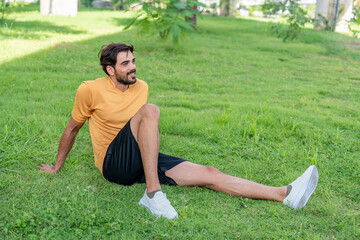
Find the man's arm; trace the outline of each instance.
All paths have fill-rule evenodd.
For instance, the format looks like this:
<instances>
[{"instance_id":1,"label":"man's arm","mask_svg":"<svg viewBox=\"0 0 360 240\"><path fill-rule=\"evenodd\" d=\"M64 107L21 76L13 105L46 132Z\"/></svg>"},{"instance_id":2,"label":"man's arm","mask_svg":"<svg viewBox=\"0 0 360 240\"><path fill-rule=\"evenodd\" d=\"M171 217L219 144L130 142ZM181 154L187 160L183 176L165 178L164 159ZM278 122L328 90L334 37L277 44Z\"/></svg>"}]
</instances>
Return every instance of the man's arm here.
<instances>
[{"instance_id":1,"label":"man's arm","mask_svg":"<svg viewBox=\"0 0 360 240\"><path fill-rule=\"evenodd\" d=\"M60 140L58 151L57 158L55 166L46 164L41 164L37 167L47 173L57 173L63 166L65 162L66 158L72 147L76 137L80 129L84 124L85 123L80 123L76 121L71 117Z\"/></svg>"}]
</instances>

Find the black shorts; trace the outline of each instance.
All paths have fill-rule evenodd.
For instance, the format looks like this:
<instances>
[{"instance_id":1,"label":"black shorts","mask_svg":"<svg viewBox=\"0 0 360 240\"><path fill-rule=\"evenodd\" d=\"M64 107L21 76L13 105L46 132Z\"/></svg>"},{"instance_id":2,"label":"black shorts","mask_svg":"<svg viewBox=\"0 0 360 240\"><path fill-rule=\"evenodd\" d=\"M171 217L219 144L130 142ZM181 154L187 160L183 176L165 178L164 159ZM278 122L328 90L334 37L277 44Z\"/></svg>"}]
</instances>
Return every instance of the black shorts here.
<instances>
[{"instance_id":1,"label":"black shorts","mask_svg":"<svg viewBox=\"0 0 360 240\"><path fill-rule=\"evenodd\" d=\"M135 183L145 183L145 178L141 156L139 146L132 133L130 126L130 120L120 131L108 147L103 166L103 176L109 181L124 185L131 185ZM175 181L164 175L166 171L185 161L185 160L175 157L159 153L158 158L158 176L161 184L177 185Z\"/></svg>"}]
</instances>

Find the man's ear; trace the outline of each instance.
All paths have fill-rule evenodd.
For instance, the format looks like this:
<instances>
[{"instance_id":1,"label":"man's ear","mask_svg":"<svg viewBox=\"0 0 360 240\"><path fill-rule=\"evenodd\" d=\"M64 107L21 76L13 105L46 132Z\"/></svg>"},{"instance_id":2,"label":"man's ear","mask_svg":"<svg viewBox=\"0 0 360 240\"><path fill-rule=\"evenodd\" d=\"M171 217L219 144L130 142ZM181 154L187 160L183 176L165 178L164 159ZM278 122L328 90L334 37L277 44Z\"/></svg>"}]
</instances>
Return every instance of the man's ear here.
<instances>
[{"instance_id":1,"label":"man's ear","mask_svg":"<svg viewBox=\"0 0 360 240\"><path fill-rule=\"evenodd\" d=\"M115 72L113 67L109 65L106 66L106 71L107 71L109 75L115 75Z\"/></svg>"}]
</instances>

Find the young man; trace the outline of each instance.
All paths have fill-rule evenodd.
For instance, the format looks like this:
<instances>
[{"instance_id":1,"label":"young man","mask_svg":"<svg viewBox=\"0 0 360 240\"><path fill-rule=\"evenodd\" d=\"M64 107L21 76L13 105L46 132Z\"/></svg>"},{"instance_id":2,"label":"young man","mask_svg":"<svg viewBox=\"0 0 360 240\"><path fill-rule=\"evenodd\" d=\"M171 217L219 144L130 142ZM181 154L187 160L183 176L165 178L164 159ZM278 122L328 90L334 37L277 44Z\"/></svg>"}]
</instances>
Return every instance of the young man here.
<instances>
[{"instance_id":1,"label":"young man","mask_svg":"<svg viewBox=\"0 0 360 240\"><path fill-rule=\"evenodd\" d=\"M83 82L78 88L71 117L60 140L55 166L44 164L39 165L38 168L47 173L56 173L61 169L80 129L87 119L89 123L89 127L94 151L95 164L107 180L120 184L129 185L137 182L146 184L146 191L138 203L147 208L152 214L170 219L177 217L177 213L161 190L161 184L165 184L185 186L202 186L221 192L246 198L275 200L295 209L304 207L317 186L318 178L318 173L315 166L311 166L296 180L288 186L276 187L267 186L225 174L212 167L195 164L185 160L159 153L159 132L158 127L160 112L158 106L147 104L148 92L148 87L146 83L136 78L136 70L133 46L120 43L113 43L106 46L101 50L100 63L104 71L109 76L90 81Z\"/></svg>"}]
</instances>

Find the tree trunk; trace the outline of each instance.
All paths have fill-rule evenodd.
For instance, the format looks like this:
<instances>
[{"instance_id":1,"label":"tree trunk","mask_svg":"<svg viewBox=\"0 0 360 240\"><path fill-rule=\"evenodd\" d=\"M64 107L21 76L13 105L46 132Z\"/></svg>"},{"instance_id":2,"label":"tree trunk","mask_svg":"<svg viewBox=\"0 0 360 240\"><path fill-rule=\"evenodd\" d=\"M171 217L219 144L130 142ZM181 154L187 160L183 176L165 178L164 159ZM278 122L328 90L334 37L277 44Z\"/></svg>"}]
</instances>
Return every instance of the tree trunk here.
<instances>
[{"instance_id":1,"label":"tree trunk","mask_svg":"<svg viewBox=\"0 0 360 240\"><path fill-rule=\"evenodd\" d=\"M317 0L316 4L316 8L315 15L316 24L314 24L314 30L326 30L330 29L334 30L338 32L349 32L349 23L351 19L352 9L353 0ZM321 15L322 17L318 16Z\"/></svg>"},{"instance_id":2,"label":"tree trunk","mask_svg":"<svg viewBox=\"0 0 360 240\"><path fill-rule=\"evenodd\" d=\"M126 10L126 7L122 5L123 1L124 0L121 0L119 1L115 4L113 6L113 10L118 10L116 9L122 10Z\"/></svg>"},{"instance_id":3,"label":"tree trunk","mask_svg":"<svg viewBox=\"0 0 360 240\"><path fill-rule=\"evenodd\" d=\"M188 19L188 20L192 22L194 28L196 28L197 24L197 17L198 16L194 15L192 17ZM196 5L192 7L194 8L192 9L197 10L197 6Z\"/></svg>"},{"instance_id":4,"label":"tree trunk","mask_svg":"<svg viewBox=\"0 0 360 240\"><path fill-rule=\"evenodd\" d=\"M352 12L353 0L343 0L345 1L340 1L339 8L338 17L336 23L335 31L338 32L349 32L349 24L351 20L352 16Z\"/></svg>"},{"instance_id":5,"label":"tree trunk","mask_svg":"<svg viewBox=\"0 0 360 240\"><path fill-rule=\"evenodd\" d=\"M2 13L1 24L3 24L5 19L5 0L2 0L2 6L3 4L2 8L3 6L2 10Z\"/></svg>"},{"instance_id":6,"label":"tree trunk","mask_svg":"<svg viewBox=\"0 0 360 240\"><path fill-rule=\"evenodd\" d=\"M193 14L192 17L187 17L186 20L187 21L192 23L193 24L193 28L196 29L197 23L197 16ZM197 7L196 5L192 7L193 9L197 11Z\"/></svg>"},{"instance_id":7,"label":"tree trunk","mask_svg":"<svg viewBox=\"0 0 360 240\"><path fill-rule=\"evenodd\" d=\"M234 0L229 0L229 16L233 17L235 16L236 8L236 1Z\"/></svg>"},{"instance_id":8,"label":"tree trunk","mask_svg":"<svg viewBox=\"0 0 360 240\"><path fill-rule=\"evenodd\" d=\"M236 5L236 1L234 0L220 0L220 16L235 16L236 8L235 3Z\"/></svg>"},{"instance_id":9,"label":"tree trunk","mask_svg":"<svg viewBox=\"0 0 360 240\"><path fill-rule=\"evenodd\" d=\"M78 1L76 0L40 0L40 13L43 15L64 16L73 16L73 17L77 15L78 7Z\"/></svg>"},{"instance_id":10,"label":"tree trunk","mask_svg":"<svg viewBox=\"0 0 360 240\"><path fill-rule=\"evenodd\" d=\"M230 0L220 0L220 16L229 16L229 10Z\"/></svg>"}]
</instances>

